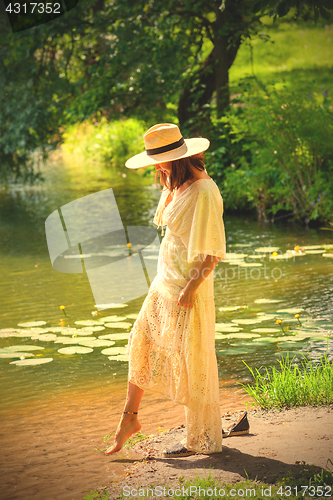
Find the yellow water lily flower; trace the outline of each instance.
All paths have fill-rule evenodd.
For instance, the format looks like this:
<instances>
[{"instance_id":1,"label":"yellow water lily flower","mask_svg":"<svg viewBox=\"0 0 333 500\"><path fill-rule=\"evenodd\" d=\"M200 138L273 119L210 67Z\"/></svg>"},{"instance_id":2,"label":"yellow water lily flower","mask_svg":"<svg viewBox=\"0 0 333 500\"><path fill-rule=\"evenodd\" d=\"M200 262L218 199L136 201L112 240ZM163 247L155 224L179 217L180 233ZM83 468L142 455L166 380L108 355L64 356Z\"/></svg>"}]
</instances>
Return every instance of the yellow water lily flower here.
<instances>
[{"instance_id":1,"label":"yellow water lily flower","mask_svg":"<svg viewBox=\"0 0 333 500\"><path fill-rule=\"evenodd\" d=\"M295 318L298 319L300 316L300 314L295 314Z\"/></svg>"},{"instance_id":2,"label":"yellow water lily flower","mask_svg":"<svg viewBox=\"0 0 333 500\"><path fill-rule=\"evenodd\" d=\"M133 245L131 243L127 243L127 247L129 248Z\"/></svg>"},{"instance_id":3,"label":"yellow water lily flower","mask_svg":"<svg viewBox=\"0 0 333 500\"><path fill-rule=\"evenodd\" d=\"M278 256L278 253L277 252L273 252L272 255L272 257L274 257Z\"/></svg>"},{"instance_id":4,"label":"yellow water lily flower","mask_svg":"<svg viewBox=\"0 0 333 500\"><path fill-rule=\"evenodd\" d=\"M66 317L67 317L67 315L65 311L65 307L66 306L62 305L60 307L60 311L61 309Z\"/></svg>"},{"instance_id":5,"label":"yellow water lily flower","mask_svg":"<svg viewBox=\"0 0 333 500\"><path fill-rule=\"evenodd\" d=\"M298 245L297 244L294 248L295 251L298 252L300 251L300 246Z\"/></svg>"},{"instance_id":6,"label":"yellow water lily flower","mask_svg":"<svg viewBox=\"0 0 333 500\"><path fill-rule=\"evenodd\" d=\"M281 319L277 319L276 322L276 324L281 324L282 322L282 320Z\"/></svg>"}]
</instances>

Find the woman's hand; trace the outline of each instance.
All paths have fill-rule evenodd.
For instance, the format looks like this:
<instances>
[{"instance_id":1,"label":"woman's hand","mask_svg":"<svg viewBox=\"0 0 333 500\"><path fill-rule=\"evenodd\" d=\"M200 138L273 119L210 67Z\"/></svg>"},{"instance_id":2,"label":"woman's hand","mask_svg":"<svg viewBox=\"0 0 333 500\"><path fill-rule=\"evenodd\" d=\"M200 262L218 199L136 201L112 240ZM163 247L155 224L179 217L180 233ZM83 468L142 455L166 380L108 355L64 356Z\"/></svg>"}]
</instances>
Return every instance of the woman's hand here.
<instances>
[{"instance_id":1,"label":"woman's hand","mask_svg":"<svg viewBox=\"0 0 333 500\"><path fill-rule=\"evenodd\" d=\"M189 281L186 286L183 288L178 297L177 305L188 307L193 307L195 296L196 290L197 288L193 286Z\"/></svg>"}]
</instances>

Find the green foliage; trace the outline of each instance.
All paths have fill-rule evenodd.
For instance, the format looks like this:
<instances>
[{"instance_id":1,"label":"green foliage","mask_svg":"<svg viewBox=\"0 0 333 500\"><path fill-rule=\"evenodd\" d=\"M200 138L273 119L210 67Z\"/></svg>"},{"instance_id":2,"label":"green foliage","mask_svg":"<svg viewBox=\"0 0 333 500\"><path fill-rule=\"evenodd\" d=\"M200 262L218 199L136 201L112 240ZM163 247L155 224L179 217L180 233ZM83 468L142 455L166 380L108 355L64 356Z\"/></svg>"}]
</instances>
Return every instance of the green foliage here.
<instances>
[{"instance_id":1,"label":"green foliage","mask_svg":"<svg viewBox=\"0 0 333 500\"><path fill-rule=\"evenodd\" d=\"M282 0L277 2L276 0L259 0L254 3L252 10L255 13L261 12L263 15L266 11L269 16L274 16L274 18L286 16L292 9L296 18L301 15L306 18L314 17L316 21L320 16L325 19L330 19L330 14L329 10L333 8L333 4L332 0L320 1L322 0L313 0L310 2L305 2L301 0Z\"/></svg>"},{"instance_id":2,"label":"green foliage","mask_svg":"<svg viewBox=\"0 0 333 500\"><path fill-rule=\"evenodd\" d=\"M253 87L248 88L244 87L234 102L229 113L219 121L221 129L225 126L229 127L232 135L231 142L241 148L234 165L226 168L223 190L226 205L235 208L256 208L259 213L274 215L281 210L290 212L295 219L312 220L317 219L327 221L333 218L333 143L327 138L333 135L333 108L332 101L325 90L313 86L306 96L287 91L277 91L273 85L254 92Z\"/></svg>"},{"instance_id":3,"label":"green foliage","mask_svg":"<svg viewBox=\"0 0 333 500\"><path fill-rule=\"evenodd\" d=\"M328 467L332 468L333 462L328 458L325 470L321 469L319 473L314 465L308 465L301 461L302 472L297 475L290 474L279 482L282 487L289 486L293 488L297 487L298 491L300 492L298 496L300 498L312 497L317 498L323 498L324 496L329 494L329 488L333 486L333 472ZM306 492L304 485L308 485L309 491Z\"/></svg>"},{"instance_id":4,"label":"green foliage","mask_svg":"<svg viewBox=\"0 0 333 500\"><path fill-rule=\"evenodd\" d=\"M253 3L226 0L219 5L213 0L166 0L141 1L121 0L98 2L91 0L83 0L63 17L30 30L19 32L14 36L9 32L2 34L0 41L0 182L8 182L13 176L24 180L35 179L36 171L31 159L32 154L38 149L38 159L46 159L49 152L59 144L64 126L105 115L109 122L135 116L150 123L176 120L177 109L185 124L187 118L197 120L197 128L201 128L201 111L210 106L215 95L220 106L223 87L224 106L228 106L228 72L243 41L260 29L259 11L264 13L277 8L276 15L283 16L298 2L263 1L253 9ZM307 0L301 3L312 16L319 7L319 13L326 19L331 0ZM214 165L223 152L221 148L212 160ZM228 54L224 58L219 53Z\"/></svg>"},{"instance_id":5,"label":"green foliage","mask_svg":"<svg viewBox=\"0 0 333 500\"><path fill-rule=\"evenodd\" d=\"M267 367L262 374L260 370L251 368L244 362L254 379L254 384L250 385L240 384L255 401L263 408L276 408L312 405L323 405L332 404L333 400L333 362L329 360L328 355L325 354L316 360L309 360L305 356L299 365L293 364L293 360L290 360L288 355L284 360L279 361L280 366L279 370L273 367L269 370Z\"/></svg>"},{"instance_id":6,"label":"green foliage","mask_svg":"<svg viewBox=\"0 0 333 500\"><path fill-rule=\"evenodd\" d=\"M33 182L41 178L38 168L40 162L45 160L51 150L55 148L59 141L58 129L61 122L62 110L68 103L70 86L64 84L53 64L43 67L43 61L47 52L47 44L45 38L29 32L19 32L15 34L2 35L0 39L0 184L5 184L14 180L22 180L26 182Z\"/></svg>"},{"instance_id":7,"label":"green foliage","mask_svg":"<svg viewBox=\"0 0 333 500\"><path fill-rule=\"evenodd\" d=\"M100 490L93 492L90 494L86 495L83 499L84 500L109 500L110 496L108 495L106 491L98 491Z\"/></svg>"},{"instance_id":8,"label":"green foliage","mask_svg":"<svg viewBox=\"0 0 333 500\"><path fill-rule=\"evenodd\" d=\"M127 159L143 150L143 134L147 131L147 126L142 122L134 118L125 120L120 120L112 122L108 122L106 118L102 117L100 121L92 123L88 120L82 123L67 126L63 136L64 142L62 147L65 153L76 154L82 155L85 159L92 160L104 163L110 163L113 167L122 169Z\"/></svg>"}]
</instances>

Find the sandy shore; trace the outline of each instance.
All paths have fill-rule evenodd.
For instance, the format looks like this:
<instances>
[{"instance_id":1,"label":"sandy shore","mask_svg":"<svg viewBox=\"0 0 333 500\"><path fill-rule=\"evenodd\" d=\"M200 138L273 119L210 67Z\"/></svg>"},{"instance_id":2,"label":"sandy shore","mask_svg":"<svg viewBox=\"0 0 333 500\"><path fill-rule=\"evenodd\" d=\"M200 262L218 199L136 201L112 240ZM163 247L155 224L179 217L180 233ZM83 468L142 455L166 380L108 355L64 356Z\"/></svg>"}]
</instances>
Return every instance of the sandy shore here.
<instances>
[{"instance_id":1,"label":"sandy shore","mask_svg":"<svg viewBox=\"0 0 333 500\"><path fill-rule=\"evenodd\" d=\"M0 437L1 441L0 468L0 500L81 500L91 490L116 482L120 484L127 476L127 467L135 461L139 455L135 454L133 458L111 460L100 450L107 446L102 436L116 430L126 395L126 388L121 389L94 387L93 390L70 390L53 397L41 394L41 398L1 411ZM159 429L165 430L185 423L183 407L167 400L158 398L154 394L145 393L140 409L142 432L147 435L158 433ZM220 392L221 412L241 409L249 399L246 393L239 393L237 387L231 388L222 384Z\"/></svg>"},{"instance_id":2,"label":"sandy shore","mask_svg":"<svg viewBox=\"0 0 333 500\"><path fill-rule=\"evenodd\" d=\"M116 478L106 489L111 499L119 499L125 485L128 490L156 486L179 487L179 477L186 481L198 476L207 478L209 470L213 477L222 482L237 482L249 479L262 481L271 484L291 473L296 475L301 473L304 467L301 462L315 466L314 470L319 471L329 465L332 471L332 465L328 463L328 459L333 459L333 406L329 407L306 407L281 411L275 410L268 411L258 410L249 410L250 434L243 436L235 436L224 439L222 453L207 455L200 454L174 459L163 458L162 451L186 436L184 427L173 428L168 432L152 436L146 441L136 445L131 452L119 452L119 459L114 454L114 463L127 461L126 477ZM222 420L224 429L238 418L239 413L235 413Z\"/></svg>"}]
</instances>

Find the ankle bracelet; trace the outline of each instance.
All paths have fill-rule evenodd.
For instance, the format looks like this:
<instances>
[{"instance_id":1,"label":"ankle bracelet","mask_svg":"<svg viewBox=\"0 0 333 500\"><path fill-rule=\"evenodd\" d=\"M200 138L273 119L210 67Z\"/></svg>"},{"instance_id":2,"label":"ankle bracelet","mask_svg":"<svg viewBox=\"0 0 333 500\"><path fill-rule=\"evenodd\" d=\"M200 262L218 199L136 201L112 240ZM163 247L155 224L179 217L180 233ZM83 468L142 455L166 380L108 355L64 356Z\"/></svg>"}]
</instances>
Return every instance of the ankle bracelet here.
<instances>
[{"instance_id":1,"label":"ankle bracelet","mask_svg":"<svg viewBox=\"0 0 333 500\"><path fill-rule=\"evenodd\" d=\"M138 412L123 411L124 414L138 414Z\"/></svg>"}]
</instances>

